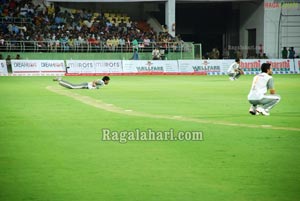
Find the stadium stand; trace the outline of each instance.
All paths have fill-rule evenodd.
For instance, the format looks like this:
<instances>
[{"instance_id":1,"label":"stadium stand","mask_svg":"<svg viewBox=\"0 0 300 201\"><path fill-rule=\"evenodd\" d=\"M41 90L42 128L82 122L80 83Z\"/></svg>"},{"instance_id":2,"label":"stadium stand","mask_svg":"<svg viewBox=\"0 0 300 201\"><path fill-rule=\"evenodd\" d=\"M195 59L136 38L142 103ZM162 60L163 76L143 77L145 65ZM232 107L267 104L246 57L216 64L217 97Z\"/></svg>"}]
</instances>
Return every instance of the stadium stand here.
<instances>
[{"instance_id":1,"label":"stadium stand","mask_svg":"<svg viewBox=\"0 0 300 201\"><path fill-rule=\"evenodd\" d=\"M0 50L9 52L13 51L24 52L129 52L133 51L133 41L137 41L137 47L142 51L146 51L151 52L157 46L168 51L179 51L184 43L166 32L157 33L144 21L132 21L130 16L126 13L118 11L95 11L84 9L75 9L64 8L52 3L49 5L44 4L35 6L32 0L16 1L14 0L4 1L0 8L0 31Z\"/></svg>"}]
</instances>

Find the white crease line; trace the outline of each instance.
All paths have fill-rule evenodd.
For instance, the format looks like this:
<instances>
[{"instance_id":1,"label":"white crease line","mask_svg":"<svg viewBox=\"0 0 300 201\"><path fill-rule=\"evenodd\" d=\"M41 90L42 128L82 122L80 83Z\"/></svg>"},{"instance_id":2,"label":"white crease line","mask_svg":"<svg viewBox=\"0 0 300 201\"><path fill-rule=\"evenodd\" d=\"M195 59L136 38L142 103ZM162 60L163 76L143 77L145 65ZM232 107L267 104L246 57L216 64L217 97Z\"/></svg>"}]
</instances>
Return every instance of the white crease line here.
<instances>
[{"instance_id":1,"label":"white crease line","mask_svg":"<svg viewBox=\"0 0 300 201\"><path fill-rule=\"evenodd\" d=\"M277 130L299 131L300 131L300 128L286 127L267 125L244 124L243 124L221 121L215 121L200 119L191 118L187 117L177 116L161 115L151 114L140 112L135 112L131 110L131 112L128 111L118 107L110 107L108 108L106 107L107 103L94 99L88 96L84 96L74 93L69 90L66 90L58 89L52 86L48 86L47 89L58 94L70 97L85 104L101 109L107 111L116 113L129 115L134 116L165 119L181 121L190 122L191 122L220 125L237 127L256 128L266 129Z\"/></svg>"}]
</instances>

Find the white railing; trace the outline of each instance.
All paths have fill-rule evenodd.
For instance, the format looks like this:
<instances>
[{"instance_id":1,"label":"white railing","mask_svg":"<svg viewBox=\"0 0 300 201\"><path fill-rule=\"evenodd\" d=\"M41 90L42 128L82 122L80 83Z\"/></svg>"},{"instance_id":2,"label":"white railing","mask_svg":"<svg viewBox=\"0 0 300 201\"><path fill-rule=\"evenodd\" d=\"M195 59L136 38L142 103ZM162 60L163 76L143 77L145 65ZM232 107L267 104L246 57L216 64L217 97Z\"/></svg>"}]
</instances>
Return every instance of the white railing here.
<instances>
[{"instance_id":1,"label":"white railing","mask_svg":"<svg viewBox=\"0 0 300 201\"><path fill-rule=\"evenodd\" d=\"M23 41L12 40L8 41L0 42L0 51L7 52L132 52L136 48L138 48L139 52L151 52L155 47L159 47L160 51L171 52L187 52L191 51L192 43L176 42L151 42L148 44L142 43L137 44L139 45L133 46L132 44L126 43L123 45L117 44L119 45L109 45L105 42L100 41L92 42L86 40L78 41L80 40L75 40L71 42L57 41L50 40L46 41Z\"/></svg>"}]
</instances>

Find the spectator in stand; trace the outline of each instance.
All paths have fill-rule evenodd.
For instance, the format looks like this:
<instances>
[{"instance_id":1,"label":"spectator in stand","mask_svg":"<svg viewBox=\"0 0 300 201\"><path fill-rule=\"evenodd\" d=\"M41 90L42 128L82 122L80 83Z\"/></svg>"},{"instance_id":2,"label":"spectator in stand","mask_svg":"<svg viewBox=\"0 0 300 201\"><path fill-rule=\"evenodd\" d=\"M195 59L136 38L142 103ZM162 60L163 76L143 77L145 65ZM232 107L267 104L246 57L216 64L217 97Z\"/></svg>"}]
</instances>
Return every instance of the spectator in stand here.
<instances>
[{"instance_id":1,"label":"spectator in stand","mask_svg":"<svg viewBox=\"0 0 300 201\"><path fill-rule=\"evenodd\" d=\"M82 47L84 45L85 41L85 37L81 32L78 37L77 41L80 47Z\"/></svg>"},{"instance_id":2,"label":"spectator in stand","mask_svg":"<svg viewBox=\"0 0 300 201\"><path fill-rule=\"evenodd\" d=\"M128 21L126 24L127 30L131 29L132 25L132 21Z\"/></svg>"},{"instance_id":3,"label":"spectator in stand","mask_svg":"<svg viewBox=\"0 0 300 201\"><path fill-rule=\"evenodd\" d=\"M34 7L32 3L30 3L28 4L27 17L33 18L34 16Z\"/></svg>"},{"instance_id":4,"label":"spectator in stand","mask_svg":"<svg viewBox=\"0 0 300 201\"><path fill-rule=\"evenodd\" d=\"M156 48L152 51L152 56L153 60L160 60L161 59L160 52L159 48L158 47L154 47Z\"/></svg>"},{"instance_id":5,"label":"spectator in stand","mask_svg":"<svg viewBox=\"0 0 300 201\"><path fill-rule=\"evenodd\" d=\"M122 52L125 46L125 41L124 37L120 37L119 40L119 45Z\"/></svg>"},{"instance_id":6,"label":"spectator in stand","mask_svg":"<svg viewBox=\"0 0 300 201\"><path fill-rule=\"evenodd\" d=\"M138 39L138 43L139 51L142 52L143 52L145 46L144 43L144 39L145 38L141 37Z\"/></svg>"},{"instance_id":7,"label":"spectator in stand","mask_svg":"<svg viewBox=\"0 0 300 201\"><path fill-rule=\"evenodd\" d=\"M289 50L289 54L288 58L290 59L294 59L295 58L295 54L294 47L290 47Z\"/></svg>"},{"instance_id":8,"label":"spectator in stand","mask_svg":"<svg viewBox=\"0 0 300 201\"><path fill-rule=\"evenodd\" d=\"M134 49L138 49L139 47L139 45L137 39L134 39L132 42L132 48Z\"/></svg>"},{"instance_id":9,"label":"spectator in stand","mask_svg":"<svg viewBox=\"0 0 300 201\"><path fill-rule=\"evenodd\" d=\"M107 30L110 29L108 28L112 26L112 23L111 22L107 20L106 23Z\"/></svg>"},{"instance_id":10,"label":"spectator in stand","mask_svg":"<svg viewBox=\"0 0 300 201\"><path fill-rule=\"evenodd\" d=\"M227 48L224 48L223 53L223 59L229 59L229 52Z\"/></svg>"},{"instance_id":11,"label":"spectator in stand","mask_svg":"<svg viewBox=\"0 0 300 201\"><path fill-rule=\"evenodd\" d=\"M128 51L130 50L131 44L130 37L128 36L127 35L126 39L125 43L126 41L125 46L125 51L129 52Z\"/></svg>"},{"instance_id":12,"label":"spectator in stand","mask_svg":"<svg viewBox=\"0 0 300 201\"><path fill-rule=\"evenodd\" d=\"M112 50L115 51L116 51L119 45L119 39L117 37L113 36L112 41Z\"/></svg>"},{"instance_id":13,"label":"spectator in stand","mask_svg":"<svg viewBox=\"0 0 300 201\"><path fill-rule=\"evenodd\" d=\"M84 20L83 23L86 27L87 25L87 28L91 29L91 28L93 24L94 23L90 20L92 19L87 19L89 20Z\"/></svg>"},{"instance_id":14,"label":"spectator in stand","mask_svg":"<svg viewBox=\"0 0 300 201\"><path fill-rule=\"evenodd\" d=\"M17 54L15 59L18 60L22 59L21 58L19 54Z\"/></svg>"},{"instance_id":15,"label":"spectator in stand","mask_svg":"<svg viewBox=\"0 0 300 201\"><path fill-rule=\"evenodd\" d=\"M88 42L90 46L92 49L96 49L99 48L99 42L96 38L94 34L92 36L88 38Z\"/></svg>"},{"instance_id":16,"label":"spectator in stand","mask_svg":"<svg viewBox=\"0 0 300 201\"><path fill-rule=\"evenodd\" d=\"M90 32L94 34L97 34L99 31L99 23L96 21L94 21L90 29Z\"/></svg>"},{"instance_id":17,"label":"spectator in stand","mask_svg":"<svg viewBox=\"0 0 300 201\"><path fill-rule=\"evenodd\" d=\"M168 47L169 39L166 37L164 35L161 39L162 45L161 47L166 50L168 49Z\"/></svg>"},{"instance_id":18,"label":"spectator in stand","mask_svg":"<svg viewBox=\"0 0 300 201\"><path fill-rule=\"evenodd\" d=\"M119 28L115 26L117 25L113 24L112 25L109 30L111 32L109 33L115 34L113 33L117 33L118 29Z\"/></svg>"},{"instance_id":19,"label":"spectator in stand","mask_svg":"<svg viewBox=\"0 0 300 201\"><path fill-rule=\"evenodd\" d=\"M283 47L282 53L281 51L282 57L283 59L287 59L288 55L288 51L286 47Z\"/></svg>"},{"instance_id":20,"label":"spectator in stand","mask_svg":"<svg viewBox=\"0 0 300 201\"><path fill-rule=\"evenodd\" d=\"M68 45L71 51L72 49L73 51L75 44L74 40L72 36L70 36L68 40Z\"/></svg>"},{"instance_id":21,"label":"spectator in stand","mask_svg":"<svg viewBox=\"0 0 300 201\"><path fill-rule=\"evenodd\" d=\"M11 56L9 55L7 55L6 60L7 67L8 73L11 73L12 71L11 60Z\"/></svg>"},{"instance_id":22,"label":"spectator in stand","mask_svg":"<svg viewBox=\"0 0 300 201\"><path fill-rule=\"evenodd\" d=\"M55 15L59 15L57 14L61 12L60 6L59 8L58 4L54 4L55 11Z\"/></svg>"},{"instance_id":23,"label":"spectator in stand","mask_svg":"<svg viewBox=\"0 0 300 201\"><path fill-rule=\"evenodd\" d=\"M183 42L181 39L181 37L179 33L177 36L176 34L173 45L173 50L174 52L179 51L180 51L181 47L181 45Z\"/></svg>"},{"instance_id":24,"label":"spectator in stand","mask_svg":"<svg viewBox=\"0 0 300 201\"><path fill-rule=\"evenodd\" d=\"M267 58L266 53L263 53L262 58L263 59L268 59L268 56Z\"/></svg>"},{"instance_id":25,"label":"spectator in stand","mask_svg":"<svg viewBox=\"0 0 300 201\"><path fill-rule=\"evenodd\" d=\"M47 12L49 16L53 16L55 13L55 7L53 3L52 3L48 6L46 6Z\"/></svg>"},{"instance_id":26,"label":"spectator in stand","mask_svg":"<svg viewBox=\"0 0 300 201\"><path fill-rule=\"evenodd\" d=\"M209 58L212 59L219 59L220 55L220 53L218 49L217 48L213 48L211 52L209 54Z\"/></svg>"},{"instance_id":27,"label":"spectator in stand","mask_svg":"<svg viewBox=\"0 0 300 201\"><path fill-rule=\"evenodd\" d=\"M13 23L11 30L12 28L12 33L18 35L20 32L19 27L14 24Z\"/></svg>"},{"instance_id":28,"label":"spectator in stand","mask_svg":"<svg viewBox=\"0 0 300 201\"><path fill-rule=\"evenodd\" d=\"M59 40L62 50L63 51L69 51L68 41L68 37L63 34L62 34Z\"/></svg>"},{"instance_id":29,"label":"spectator in stand","mask_svg":"<svg viewBox=\"0 0 300 201\"><path fill-rule=\"evenodd\" d=\"M106 45L109 51L112 51L112 48L113 44L112 39L108 38L106 41Z\"/></svg>"},{"instance_id":30,"label":"spectator in stand","mask_svg":"<svg viewBox=\"0 0 300 201\"><path fill-rule=\"evenodd\" d=\"M2 16L5 17L9 16L9 7L8 6L4 6L2 12Z\"/></svg>"},{"instance_id":31,"label":"spectator in stand","mask_svg":"<svg viewBox=\"0 0 300 201\"><path fill-rule=\"evenodd\" d=\"M219 48L214 48L213 50L215 57L215 59L219 59L220 57L220 53L218 49Z\"/></svg>"},{"instance_id":32,"label":"spectator in stand","mask_svg":"<svg viewBox=\"0 0 300 201\"><path fill-rule=\"evenodd\" d=\"M9 8L10 10L14 10L15 9L17 5L15 0L10 0L9 4Z\"/></svg>"},{"instance_id":33,"label":"spectator in stand","mask_svg":"<svg viewBox=\"0 0 300 201\"><path fill-rule=\"evenodd\" d=\"M28 5L26 3L23 5L24 6L20 8L20 13L19 14L24 17L27 17L28 13Z\"/></svg>"},{"instance_id":34,"label":"spectator in stand","mask_svg":"<svg viewBox=\"0 0 300 201\"><path fill-rule=\"evenodd\" d=\"M168 33L168 26L166 25L162 25L162 32L164 33Z\"/></svg>"},{"instance_id":35,"label":"spectator in stand","mask_svg":"<svg viewBox=\"0 0 300 201\"><path fill-rule=\"evenodd\" d=\"M40 13L38 12L44 13L45 11L44 12L44 7L43 7L40 5L36 5L36 7L34 9L35 13Z\"/></svg>"},{"instance_id":36,"label":"spectator in stand","mask_svg":"<svg viewBox=\"0 0 300 201\"><path fill-rule=\"evenodd\" d=\"M243 58L243 54L241 50L239 49L238 48L236 52L235 55L236 53L236 58L241 59Z\"/></svg>"},{"instance_id":37,"label":"spectator in stand","mask_svg":"<svg viewBox=\"0 0 300 201\"><path fill-rule=\"evenodd\" d=\"M37 45L38 46L36 47L41 48L45 47L44 40L43 36L40 34L36 37Z\"/></svg>"},{"instance_id":38,"label":"spectator in stand","mask_svg":"<svg viewBox=\"0 0 300 201\"><path fill-rule=\"evenodd\" d=\"M144 47L146 48L150 47L150 42L151 42L149 38L147 37L149 36L145 36L144 40L143 41Z\"/></svg>"},{"instance_id":39,"label":"spectator in stand","mask_svg":"<svg viewBox=\"0 0 300 201\"><path fill-rule=\"evenodd\" d=\"M127 26L123 19L122 19L120 23L119 24L119 32L127 32Z\"/></svg>"},{"instance_id":40,"label":"spectator in stand","mask_svg":"<svg viewBox=\"0 0 300 201\"><path fill-rule=\"evenodd\" d=\"M131 59L132 60L139 60L138 49L135 48L134 51L133 55Z\"/></svg>"}]
</instances>

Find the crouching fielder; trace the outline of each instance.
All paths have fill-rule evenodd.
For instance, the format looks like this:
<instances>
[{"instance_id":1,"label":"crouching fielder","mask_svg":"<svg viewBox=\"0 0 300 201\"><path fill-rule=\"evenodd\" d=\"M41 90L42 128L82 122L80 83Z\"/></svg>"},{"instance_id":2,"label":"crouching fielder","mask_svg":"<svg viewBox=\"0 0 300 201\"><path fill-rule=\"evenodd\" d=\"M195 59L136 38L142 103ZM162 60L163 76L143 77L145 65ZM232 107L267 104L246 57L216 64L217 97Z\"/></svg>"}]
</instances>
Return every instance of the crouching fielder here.
<instances>
[{"instance_id":1,"label":"crouching fielder","mask_svg":"<svg viewBox=\"0 0 300 201\"><path fill-rule=\"evenodd\" d=\"M244 74L243 70L240 67L240 60L241 59L237 58L234 63L231 64L227 71L227 73L229 77L230 80L232 81L237 80L240 76Z\"/></svg>"},{"instance_id":2,"label":"crouching fielder","mask_svg":"<svg viewBox=\"0 0 300 201\"><path fill-rule=\"evenodd\" d=\"M61 86L71 89L98 89L103 86L107 85L109 83L110 79L108 76L105 76L101 79L95 80L91 82L86 82L78 84L74 84L64 80L60 77L52 79L54 80L52 81L58 81Z\"/></svg>"},{"instance_id":3,"label":"crouching fielder","mask_svg":"<svg viewBox=\"0 0 300 201\"><path fill-rule=\"evenodd\" d=\"M251 89L248 95L248 100L251 104L251 106L249 110L249 113L253 115L260 115L258 114L266 115L270 115L270 111L280 100L281 99L279 95L275 94L274 83L272 76L271 77L272 73L271 64L267 63L263 63L261 66L261 70L262 72L254 77ZM271 92L268 96L267 94L268 90Z\"/></svg>"}]
</instances>

